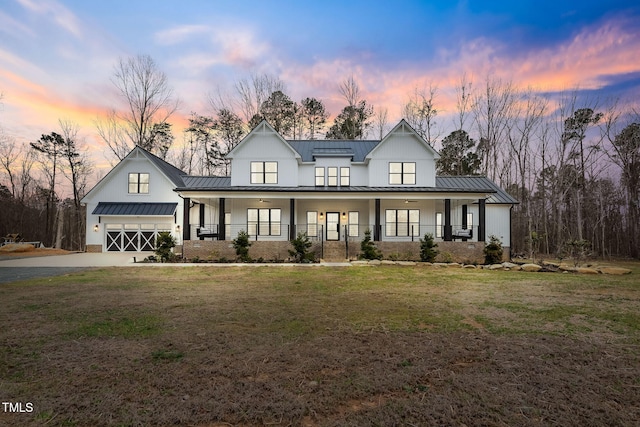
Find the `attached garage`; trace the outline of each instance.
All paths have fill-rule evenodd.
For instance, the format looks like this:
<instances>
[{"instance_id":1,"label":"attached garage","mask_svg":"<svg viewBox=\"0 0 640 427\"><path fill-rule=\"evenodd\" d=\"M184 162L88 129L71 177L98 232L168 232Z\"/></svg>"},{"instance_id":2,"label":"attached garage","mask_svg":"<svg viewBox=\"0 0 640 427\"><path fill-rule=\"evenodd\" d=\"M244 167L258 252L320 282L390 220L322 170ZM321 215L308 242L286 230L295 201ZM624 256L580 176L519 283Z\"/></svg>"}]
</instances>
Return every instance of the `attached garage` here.
<instances>
[{"instance_id":1,"label":"attached garage","mask_svg":"<svg viewBox=\"0 0 640 427\"><path fill-rule=\"evenodd\" d=\"M172 227L176 220L177 203L134 203L112 202L99 202L92 214L98 216L100 224L103 224L102 231L105 244L103 248L107 252L134 252L153 251L158 233L164 231L172 232ZM100 233L100 227L96 230Z\"/></svg>"}]
</instances>

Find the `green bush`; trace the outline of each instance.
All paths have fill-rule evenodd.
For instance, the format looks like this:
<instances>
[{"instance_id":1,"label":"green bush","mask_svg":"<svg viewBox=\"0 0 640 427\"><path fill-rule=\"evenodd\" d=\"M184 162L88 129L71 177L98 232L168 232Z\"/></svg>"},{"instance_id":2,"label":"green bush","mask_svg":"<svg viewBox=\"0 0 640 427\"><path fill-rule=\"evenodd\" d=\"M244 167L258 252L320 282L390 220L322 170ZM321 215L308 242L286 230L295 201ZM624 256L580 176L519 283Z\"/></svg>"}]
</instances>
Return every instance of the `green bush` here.
<instances>
[{"instance_id":1,"label":"green bush","mask_svg":"<svg viewBox=\"0 0 640 427\"><path fill-rule=\"evenodd\" d=\"M172 253L172 249L176 246L176 241L169 231L165 231L158 233L156 240L155 254L160 258L161 262L169 261L174 259L175 255Z\"/></svg>"},{"instance_id":2,"label":"green bush","mask_svg":"<svg viewBox=\"0 0 640 427\"><path fill-rule=\"evenodd\" d=\"M313 252L309 252L309 249L312 245L312 243L305 232L299 232L296 238L290 241L290 242L294 249L287 252L293 257L296 262L313 262L315 258L315 254Z\"/></svg>"},{"instance_id":3,"label":"green bush","mask_svg":"<svg viewBox=\"0 0 640 427\"><path fill-rule=\"evenodd\" d=\"M245 262L250 262L251 260L249 253L249 248L251 244L249 240L249 235L243 230L238 233L237 238L233 240L233 246L235 249L237 257L240 261Z\"/></svg>"},{"instance_id":4,"label":"green bush","mask_svg":"<svg viewBox=\"0 0 640 427\"><path fill-rule=\"evenodd\" d=\"M484 252L485 260L485 264L495 264L502 263L503 255L503 250L501 242L495 235L491 235L489 243L485 245Z\"/></svg>"},{"instance_id":5,"label":"green bush","mask_svg":"<svg viewBox=\"0 0 640 427\"><path fill-rule=\"evenodd\" d=\"M426 262L433 262L439 253L439 251L435 249L438 245L434 241L434 236L430 233L425 233L424 239L420 239L420 257L421 261Z\"/></svg>"},{"instance_id":6,"label":"green bush","mask_svg":"<svg viewBox=\"0 0 640 427\"><path fill-rule=\"evenodd\" d=\"M367 229L365 232L365 236L361 244L361 250L360 259L372 260L377 259L382 259L382 254L378 248L375 245L371 238L371 230Z\"/></svg>"}]
</instances>

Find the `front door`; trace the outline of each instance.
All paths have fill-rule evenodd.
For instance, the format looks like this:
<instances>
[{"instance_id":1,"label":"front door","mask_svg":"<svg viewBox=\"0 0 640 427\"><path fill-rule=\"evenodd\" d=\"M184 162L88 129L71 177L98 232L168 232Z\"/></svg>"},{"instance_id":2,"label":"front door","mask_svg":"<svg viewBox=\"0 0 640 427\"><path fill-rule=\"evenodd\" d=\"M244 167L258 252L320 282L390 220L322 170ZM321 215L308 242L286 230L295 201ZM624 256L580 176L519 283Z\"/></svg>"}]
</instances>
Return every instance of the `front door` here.
<instances>
[{"instance_id":1,"label":"front door","mask_svg":"<svg viewBox=\"0 0 640 427\"><path fill-rule=\"evenodd\" d=\"M331 242L331 240L335 241L339 240L340 236L340 212L326 212L326 240Z\"/></svg>"}]
</instances>

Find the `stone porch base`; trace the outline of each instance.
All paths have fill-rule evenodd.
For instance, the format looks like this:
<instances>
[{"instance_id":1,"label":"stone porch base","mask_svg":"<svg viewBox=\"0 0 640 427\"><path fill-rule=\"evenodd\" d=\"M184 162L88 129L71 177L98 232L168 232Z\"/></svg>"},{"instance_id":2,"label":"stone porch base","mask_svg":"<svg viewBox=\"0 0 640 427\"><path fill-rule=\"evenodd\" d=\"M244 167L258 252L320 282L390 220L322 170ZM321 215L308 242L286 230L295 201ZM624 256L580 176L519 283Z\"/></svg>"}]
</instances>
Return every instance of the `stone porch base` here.
<instances>
[{"instance_id":1,"label":"stone porch base","mask_svg":"<svg viewBox=\"0 0 640 427\"><path fill-rule=\"evenodd\" d=\"M190 240L184 240L182 252L184 258L191 259L197 257L202 260L218 261L222 260L235 261L236 256L232 241ZM468 264L482 264L484 260L484 242L438 242L437 249L440 253L436 259L437 262L456 262ZM316 253L316 258L331 261L357 260L360 252L360 241L349 241L348 245L343 241L336 242L314 242L311 250ZM285 261L290 258L289 249L293 249L289 241L253 241L249 251L249 256L255 260L261 258L265 261ZM382 259L420 261L420 242L374 242L383 255ZM509 260L509 247L504 247L504 261Z\"/></svg>"}]
</instances>

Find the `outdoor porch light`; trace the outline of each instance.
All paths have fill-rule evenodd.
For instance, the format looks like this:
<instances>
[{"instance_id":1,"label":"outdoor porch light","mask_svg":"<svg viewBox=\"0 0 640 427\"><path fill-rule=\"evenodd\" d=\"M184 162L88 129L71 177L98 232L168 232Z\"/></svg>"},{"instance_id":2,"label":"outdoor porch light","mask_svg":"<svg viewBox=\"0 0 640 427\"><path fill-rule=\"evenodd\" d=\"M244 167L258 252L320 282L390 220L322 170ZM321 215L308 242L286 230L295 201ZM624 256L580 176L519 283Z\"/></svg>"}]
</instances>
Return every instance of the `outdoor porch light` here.
<instances>
[{"instance_id":1,"label":"outdoor porch light","mask_svg":"<svg viewBox=\"0 0 640 427\"><path fill-rule=\"evenodd\" d=\"M93 228L94 233L95 232L98 232L99 230L99 225L97 224L95 224Z\"/></svg>"},{"instance_id":2,"label":"outdoor porch light","mask_svg":"<svg viewBox=\"0 0 640 427\"><path fill-rule=\"evenodd\" d=\"M178 232L179 233L181 229L180 225L178 224L175 229L177 233Z\"/></svg>"},{"instance_id":3,"label":"outdoor porch light","mask_svg":"<svg viewBox=\"0 0 640 427\"><path fill-rule=\"evenodd\" d=\"M342 219L345 220L346 218L346 213L344 212L342 212Z\"/></svg>"},{"instance_id":4,"label":"outdoor porch light","mask_svg":"<svg viewBox=\"0 0 640 427\"><path fill-rule=\"evenodd\" d=\"M322 212L320 212L320 219L323 219L324 217L324 213Z\"/></svg>"}]
</instances>

